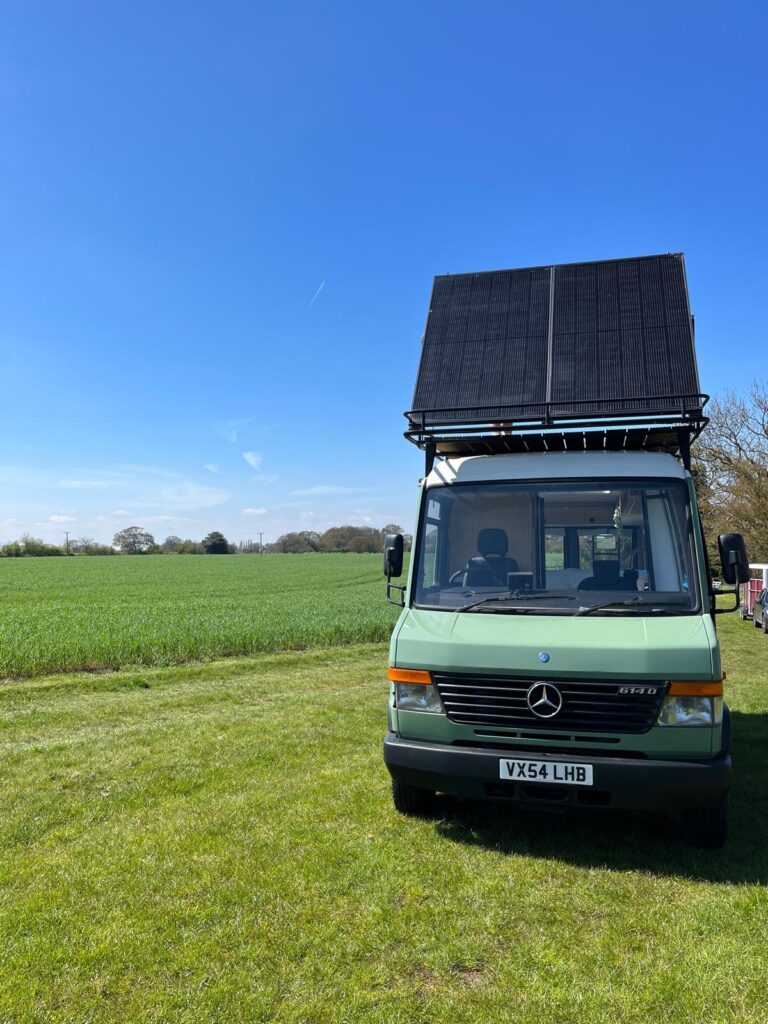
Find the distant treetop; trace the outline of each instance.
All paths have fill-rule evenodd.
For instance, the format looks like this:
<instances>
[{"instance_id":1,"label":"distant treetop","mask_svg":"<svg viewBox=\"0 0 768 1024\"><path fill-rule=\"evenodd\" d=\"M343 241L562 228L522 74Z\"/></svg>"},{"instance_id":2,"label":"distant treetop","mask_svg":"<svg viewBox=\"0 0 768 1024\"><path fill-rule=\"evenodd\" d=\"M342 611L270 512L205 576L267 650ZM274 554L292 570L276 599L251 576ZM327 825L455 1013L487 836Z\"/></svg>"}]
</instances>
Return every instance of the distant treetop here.
<instances>
[{"instance_id":1,"label":"distant treetop","mask_svg":"<svg viewBox=\"0 0 768 1024\"><path fill-rule=\"evenodd\" d=\"M155 540L151 533L137 526L131 526L115 533L112 543L124 554L146 554L156 547Z\"/></svg>"},{"instance_id":2,"label":"distant treetop","mask_svg":"<svg viewBox=\"0 0 768 1024\"><path fill-rule=\"evenodd\" d=\"M228 554L232 552L229 544L224 535L217 531L213 531L206 536L201 543L206 554Z\"/></svg>"}]
</instances>

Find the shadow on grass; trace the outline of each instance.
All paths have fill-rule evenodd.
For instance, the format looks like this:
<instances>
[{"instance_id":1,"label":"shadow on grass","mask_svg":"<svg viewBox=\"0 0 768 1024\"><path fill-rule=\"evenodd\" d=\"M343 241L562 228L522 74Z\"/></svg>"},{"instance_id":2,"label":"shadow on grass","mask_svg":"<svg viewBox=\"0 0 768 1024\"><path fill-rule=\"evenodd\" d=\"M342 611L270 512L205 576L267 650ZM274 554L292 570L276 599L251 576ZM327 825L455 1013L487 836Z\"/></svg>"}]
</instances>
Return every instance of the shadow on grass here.
<instances>
[{"instance_id":1,"label":"shadow on grass","mask_svg":"<svg viewBox=\"0 0 768 1024\"><path fill-rule=\"evenodd\" d=\"M511 854L549 858L582 867L600 867L616 870L639 870L655 874L678 875L727 884L768 884L768 714L751 715L734 712L732 716L734 773L730 804L730 837L724 849L714 852L687 847L678 822L670 817L579 809L556 813L497 803L465 802L446 797L440 799L436 816L436 829L445 839Z\"/></svg>"}]
</instances>

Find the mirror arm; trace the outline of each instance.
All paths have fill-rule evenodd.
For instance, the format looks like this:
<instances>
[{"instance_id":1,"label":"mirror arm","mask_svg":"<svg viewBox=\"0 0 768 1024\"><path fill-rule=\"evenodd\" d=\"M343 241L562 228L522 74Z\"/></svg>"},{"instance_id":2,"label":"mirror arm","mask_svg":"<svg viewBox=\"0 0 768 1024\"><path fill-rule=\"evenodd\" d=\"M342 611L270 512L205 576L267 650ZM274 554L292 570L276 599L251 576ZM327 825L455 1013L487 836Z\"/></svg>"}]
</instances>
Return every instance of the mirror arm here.
<instances>
[{"instance_id":1,"label":"mirror arm","mask_svg":"<svg viewBox=\"0 0 768 1024\"><path fill-rule=\"evenodd\" d=\"M731 613L740 609L740 588L738 584L734 590L710 590L710 596L712 603L712 614L716 615L719 614ZM717 608L717 597L722 596L727 596L729 595L735 596L735 603L733 607Z\"/></svg>"},{"instance_id":2,"label":"mirror arm","mask_svg":"<svg viewBox=\"0 0 768 1024\"><path fill-rule=\"evenodd\" d=\"M392 584L390 576L387 576L386 585L386 597L388 602L401 608L405 606L405 597L406 585ZM398 592L398 599L392 597L392 591Z\"/></svg>"}]
</instances>

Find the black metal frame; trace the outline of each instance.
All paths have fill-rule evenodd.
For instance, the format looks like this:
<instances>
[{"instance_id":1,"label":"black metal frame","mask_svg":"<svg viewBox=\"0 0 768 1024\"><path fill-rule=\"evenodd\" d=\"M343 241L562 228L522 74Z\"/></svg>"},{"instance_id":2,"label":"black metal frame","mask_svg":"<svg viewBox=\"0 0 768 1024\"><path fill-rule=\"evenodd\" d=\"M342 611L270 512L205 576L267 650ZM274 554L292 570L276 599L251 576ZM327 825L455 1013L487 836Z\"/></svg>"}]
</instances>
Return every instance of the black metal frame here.
<instances>
[{"instance_id":1,"label":"black metal frame","mask_svg":"<svg viewBox=\"0 0 768 1024\"><path fill-rule=\"evenodd\" d=\"M436 456L562 451L638 450L666 452L679 457L686 469L690 469L690 447L709 421L702 411L710 396L701 393L684 395L655 395L642 397L539 402L524 404L408 410L405 414L410 427L404 433L406 439L425 451L427 475L431 470ZM588 407L603 405L599 412ZM619 407L606 410L606 404Z\"/></svg>"},{"instance_id":2,"label":"black metal frame","mask_svg":"<svg viewBox=\"0 0 768 1024\"><path fill-rule=\"evenodd\" d=\"M741 585L737 584L735 589L731 590L718 590L711 588L709 592L711 607L711 611L713 615L724 614L728 614L739 610L741 601ZM717 608L717 598L721 596L735 596L735 604L733 607L721 608Z\"/></svg>"},{"instance_id":3,"label":"black metal frame","mask_svg":"<svg viewBox=\"0 0 768 1024\"><path fill-rule=\"evenodd\" d=\"M388 575L386 578L386 598L389 603L401 608L405 606L405 593L407 588L406 585L391 583L391 579ZM399 592L399 599L394 599L391 595L393 591Z\"/></svg>"}]
</instances>

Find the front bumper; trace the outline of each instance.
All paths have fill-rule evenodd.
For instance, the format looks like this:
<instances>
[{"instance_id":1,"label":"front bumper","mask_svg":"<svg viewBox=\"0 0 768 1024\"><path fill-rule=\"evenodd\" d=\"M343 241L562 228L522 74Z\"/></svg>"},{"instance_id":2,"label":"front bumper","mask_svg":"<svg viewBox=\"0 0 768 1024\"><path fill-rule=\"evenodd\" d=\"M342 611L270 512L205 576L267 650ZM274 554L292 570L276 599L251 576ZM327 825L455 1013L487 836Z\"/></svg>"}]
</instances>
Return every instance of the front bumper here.
<instances>
[{"instance_id":1,"label":"front bumper","mask_svg":"<svg viewBox=\"0 0 768 1024\"><path fill-rule=\"evenodd\" d=\"M390 732L384 741L384 757L387 767L394 778L421 788L473 799L510 800L540 805L568 804L619 809L665 811L715 805L729 790L732 758L726 753L707 761L674 761L544 753L531 750L469 748L403 739ZM594 783L591 787L500 781L499 762L503 757L593 765Z\"/></svg>"}]
</instances>

